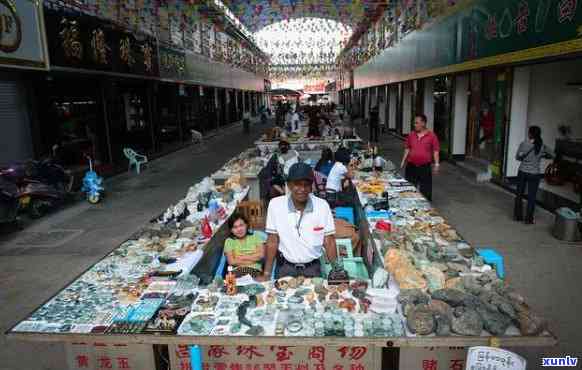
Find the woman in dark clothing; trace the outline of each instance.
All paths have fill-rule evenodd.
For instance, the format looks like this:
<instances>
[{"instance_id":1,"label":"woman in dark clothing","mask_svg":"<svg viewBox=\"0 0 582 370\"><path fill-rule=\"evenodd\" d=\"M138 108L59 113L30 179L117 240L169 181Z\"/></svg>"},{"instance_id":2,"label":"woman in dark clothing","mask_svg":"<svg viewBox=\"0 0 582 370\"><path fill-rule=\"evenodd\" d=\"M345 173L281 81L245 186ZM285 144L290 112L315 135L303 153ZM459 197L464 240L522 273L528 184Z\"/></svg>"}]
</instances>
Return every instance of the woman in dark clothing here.
<instances>
[{"instance_id":1,"label":"woman in dark clothing","mask_svg":"<svg viewBox=\"0 0 582 370\"><path fill-rule=\"evenodd\" d=\"M315 119L312 119L309 121L307 137L310 138L317 138L321 137L321 134L319 128L319 118Z\"/></svg>"},{"instance_id":2,"label":"woman in dark clothing","mask_svg":"<svg viewBox=\"0 0 582 370\"><path fill-rule=\"evenodd\" d=\"M518 173L518 182L514 207L514 220L519 221L523 221L523 214L522 197L524 196L526 185L528 190L527 197L527 209L525 221L526 224L534 224L534 215L538 188L543 175L541 168L541 159L553 159L553 153L545 146L541 137L541 129L537 126L530 126L528 133L528 139L521 143L516 154L516 160L521 162Z\"/></svg>"},{"instance_id":3,"label":"woman in dark clothing","mask_svg":"<svg viewBox=\"0 0 582 370\"><path fill-rule=\"evenodd\" d=\"M334 156L332 151L330 148L326 148L322 150L322 154L320 159L316 165L315 170L321 173L327 177L328 176L330 171L334 164Z\"/></svg>"}]
</instances>

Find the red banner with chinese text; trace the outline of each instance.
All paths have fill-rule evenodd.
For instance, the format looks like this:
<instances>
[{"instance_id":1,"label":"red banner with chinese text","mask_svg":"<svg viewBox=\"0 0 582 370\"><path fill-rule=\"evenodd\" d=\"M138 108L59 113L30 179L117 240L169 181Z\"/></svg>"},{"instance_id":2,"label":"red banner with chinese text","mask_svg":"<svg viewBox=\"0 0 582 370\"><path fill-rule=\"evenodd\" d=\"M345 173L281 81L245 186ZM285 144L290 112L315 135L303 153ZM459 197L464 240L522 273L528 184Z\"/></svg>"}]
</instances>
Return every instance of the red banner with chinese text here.
<instances>
[{"instance_id":1,"label":"red banner with chinese text","mask_svg":"<svg viewBox=\"0 0 582 370\"><path fill-rule=\"evenodd\" d=\"M202 369L207 370L371 370L380 368L375 347L354 346L334 347L315 346L309 347L279 346L215 346L202 346ZM171 370L191 370L189 348L185 345L169 346Z\"/></svg>"}]
</instances>

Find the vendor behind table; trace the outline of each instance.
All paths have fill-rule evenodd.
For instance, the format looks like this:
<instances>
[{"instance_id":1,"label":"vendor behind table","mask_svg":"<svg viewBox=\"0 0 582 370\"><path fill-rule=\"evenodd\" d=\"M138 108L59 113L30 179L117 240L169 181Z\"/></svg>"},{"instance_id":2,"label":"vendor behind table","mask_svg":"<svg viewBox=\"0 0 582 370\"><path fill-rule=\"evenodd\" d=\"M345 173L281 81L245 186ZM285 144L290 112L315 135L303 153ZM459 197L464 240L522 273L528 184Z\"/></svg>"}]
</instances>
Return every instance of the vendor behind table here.
<instances>
[{"instance_id":1,"label":"vendor behind table","mask_svg":"<svg viewBox=\"0 0 582 370\"><path fill-rule=\"evenodd\" d=\"M262 273L262 266L261 262L264 257L264 243L258 236L249 230L249 223L245 216L241 214L236 213L228 220L228 225L230 233L229 237L225 240L224 252L227 258L228 264L234 268L234 272L237 277L248 275L255 277Z\"/></svg>"},{"instance_id":2,"label":"vendor behind table","mask_svg":"<svg viewBox=\"0 0 582 370\"><path fill-rule=\"evenodd\" d=\"M291 167L287 181L290 194L273 199L270 203L267 214L266 231L268 235L266 253L265 269L262 278L265 280L269 279L273 264L276 263L277 277L292 276L319 277L321 273L320 258L324 251L328 261L332 262L336 260L335 226L331 209L325 201L316 197L311 194L314 176L311 167L303 163L297 163Z\"/></svg>"},{"instance_id":3,"label":"vendor behind table","mask_svg":"<svg viewBox=\"0 0 582 370\"><path fill-rule=\"evenodd\" d=\"M327 190L335 192L340 192L348 186L349 180L353 178L355 167L352 163L351 154L347 148L339 148L335 155L335 163L330 172L327 180L326 187Z\"/></svg>"}]
</instances>

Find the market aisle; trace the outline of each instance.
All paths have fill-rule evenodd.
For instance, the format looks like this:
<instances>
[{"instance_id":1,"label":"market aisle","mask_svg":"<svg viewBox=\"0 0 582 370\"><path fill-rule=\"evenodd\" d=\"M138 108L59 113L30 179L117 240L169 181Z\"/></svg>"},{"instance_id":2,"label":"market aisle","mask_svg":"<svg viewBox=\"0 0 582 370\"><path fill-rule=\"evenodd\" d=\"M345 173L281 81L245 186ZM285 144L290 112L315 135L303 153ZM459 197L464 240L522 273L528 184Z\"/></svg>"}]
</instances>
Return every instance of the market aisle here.
<instances>
[{"instance_id":1,"label":"market aisle","mask_svg":"<svg viewBox=\"0 0 582 370\"><path fill-rule=\"evenodd\" d=\"M23 232L17 233L0 243L0 300L3 304L0 316L0 328L3 333L97 261L125 240L140 227L185 195L189 187L218 169L227 161L242 151L252 146L266 126L254 125L251 135L242 135L242 127L238 125L227 129L219 135L208 140L204 151L189 147L152 162L140 176L133 174L123 174L108 181L106 185L108 196L101 204L92 207L85 201L40 220ZM21 343L11 340L2 335L0 342L0 370L67 369L62 345L35 343ZM34 241L43 245L33 246ZM47 233L57 231L53 236Z\"/></svg>"},{"instance_id":2,"label":"market aisle","mask_svg":"<svg viewBox=\"0 0 582 370\"><path fill-rule=\"evenodd\" d=\"M559 337L559 345L555 347L530 349L516 348L515 351L527 357L529 369L541 367L541 356L582 356L582 334L579 315L582 299L578 293L582 274L579 264L582 259L582 246L560 242L551 236L550 231L553 221L553 214L538 208L536 215L536 225L526 225L512 221L511 217L513 197L510 193L492 184L478 184L462 176L453 164L443 163L440 174L434 178L433 203L436 209L471 243L476 247L492 247L498 249L504 255L508 282L514 288L525 296L529 304L539 313L549 320L551 330ZM396 164L400 163L403 153L403 144L401 140L387 134L383 134L380 146L381 154ZM359 129L362 138L367 138L367 126Z\"/></svg>"}]
</instances>

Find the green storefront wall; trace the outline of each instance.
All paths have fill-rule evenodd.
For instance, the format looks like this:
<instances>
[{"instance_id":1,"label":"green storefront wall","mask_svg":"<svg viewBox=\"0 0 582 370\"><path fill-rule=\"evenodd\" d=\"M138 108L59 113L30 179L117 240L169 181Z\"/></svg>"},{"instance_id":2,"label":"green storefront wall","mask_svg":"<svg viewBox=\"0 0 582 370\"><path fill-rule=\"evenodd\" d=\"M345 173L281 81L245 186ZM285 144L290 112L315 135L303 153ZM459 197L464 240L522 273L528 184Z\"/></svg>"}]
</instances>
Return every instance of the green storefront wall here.
<instances>
[{"instance_id":1,"label":"green storefront wall","mask_svg":"<svg viewBox=\"0 0 582 370\"><path fill-rule=\"evenodd\" d=\"M355 88L361 88L445 73L474 69L486 66L535 59L574 52L582 50L582 0L476 0L456 13L408 35L394 47L387 50L354 71Z\"/></svg>"}]
</instances>

